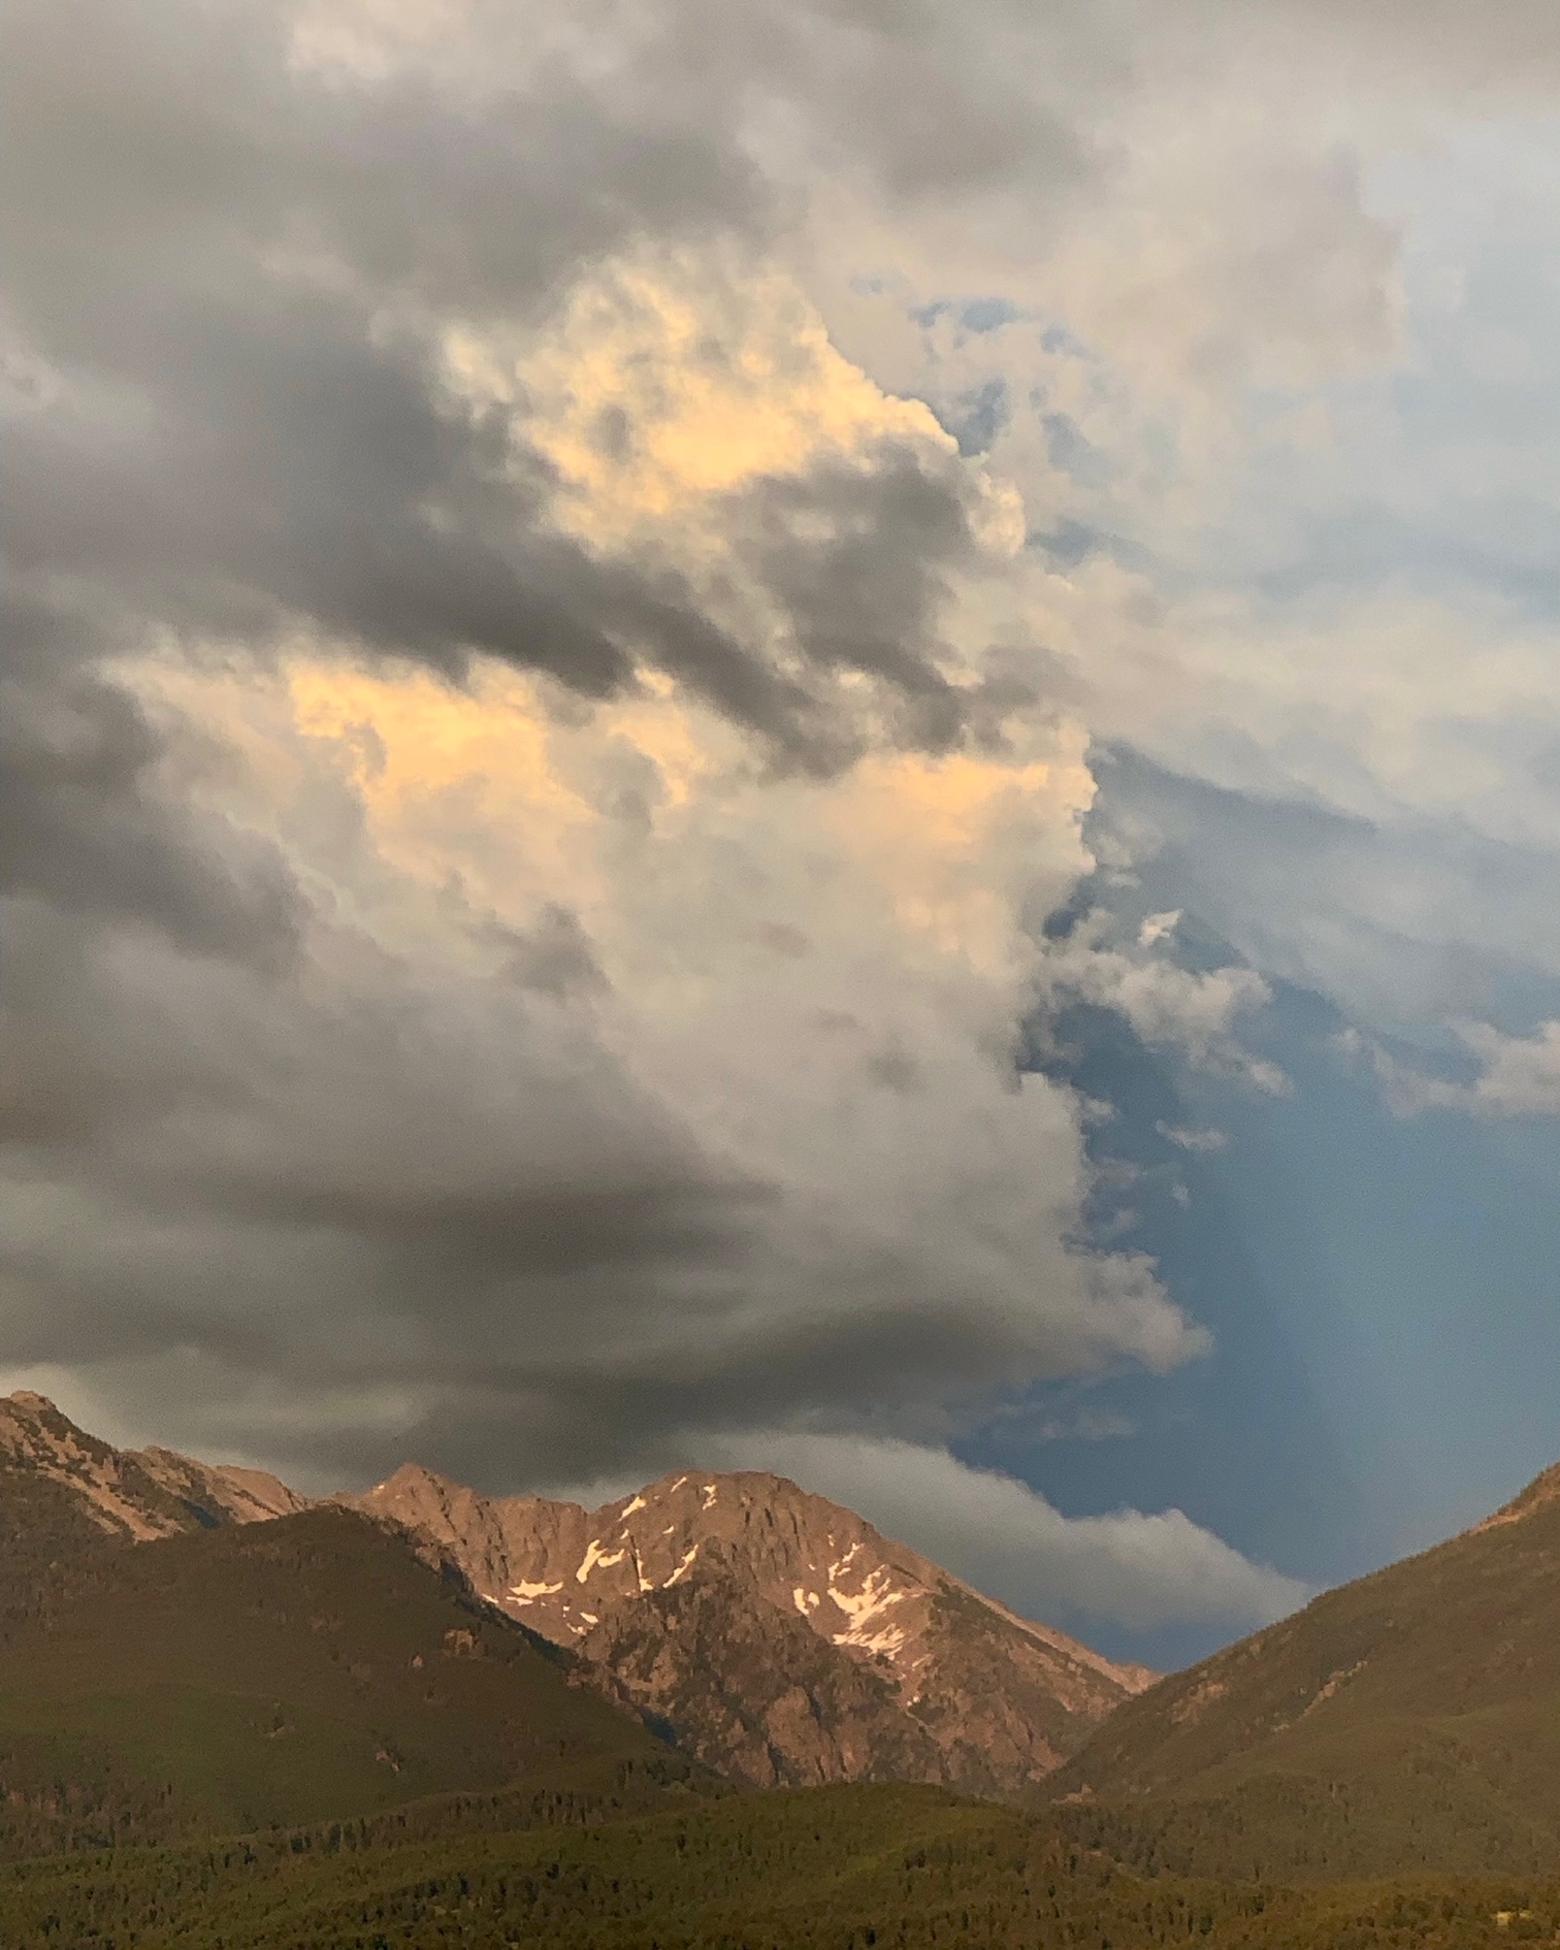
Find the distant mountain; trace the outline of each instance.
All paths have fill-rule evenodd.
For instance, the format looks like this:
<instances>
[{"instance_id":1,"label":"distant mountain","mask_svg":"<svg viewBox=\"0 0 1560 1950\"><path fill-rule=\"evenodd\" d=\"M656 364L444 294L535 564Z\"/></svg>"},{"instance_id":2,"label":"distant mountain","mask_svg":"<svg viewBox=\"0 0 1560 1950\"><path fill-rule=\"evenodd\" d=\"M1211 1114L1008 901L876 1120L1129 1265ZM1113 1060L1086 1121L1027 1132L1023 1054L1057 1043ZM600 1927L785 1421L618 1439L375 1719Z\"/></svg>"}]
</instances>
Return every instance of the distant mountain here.
<instances>
[{"instance_id":1,"label":"distant mountain","mask_svg":"<svg viewBox=\"0 0 1560 1950\"><path fill-rule=\"evenodd\" d=\"M1560 1469L1556 1467L1486 1522L1434 1549L1324 1595L1298 1614L1159 1684L1113 1716L1051 1782L1077 1832L1117 1848L1144 1864L1212 1874L1303 1876L1394 1873L1421 1868L1463 1873L1560 1869Z\"/></svg>"},{"instance_id":2,"label":"distant mountain","mask_svg":"<svg viewBox=\"0 0 1560 1950\"><path fill-rule=\"evenodd\" d=\"M95 1553L57 1571L40 1586L31 1612L0 1633L0 1851L17 1855L361 1816L433 1795L509 1791L607 1765L690 1775L641 1724L577 1683L574 1661L475 1599L459 1573L438 1563L400 1527L339 1507L320 1507L262 1524L234 1525Z\"/></svg>"},{"instance_id":3,"label":"distant mountain","mask_svg":"<svg viewBox=\"0 0 1560 1950\"><path fill-rule=\"evenodd\" d=\"M1152 1678L1142 1669L1115 1665L1058 1632L1018 1617L848 1511L778 1476L754 1472L671 1476L598 1510L532 1497L490 1499L410 1464L362 1499L364 1506L407 1525L447 1552L487 1600L600 1670L603 1684L669 1728L687 1749L733 1777L760 1786L881 1778L943 1783L978 1792L1012 1794L1032 1788L1110 1712Z\"/></svg>"},{"instance_id":4,"label":"distant mountain","mask_svg":"<svg viewBox=\"0 0 1560 1950\"><path fill-rule=\"evenodd\" d=\"M23 1472L67 1489L85 1518L104 1533L139 1541L191 1529L267 1519L301 1511L308 1503L273 1476L260 1470L203 1463L165 1448L121 1451L81 1430L44 1396L25 1390L0 1398L0 1472Z\"/></svg>"}]
</instances>

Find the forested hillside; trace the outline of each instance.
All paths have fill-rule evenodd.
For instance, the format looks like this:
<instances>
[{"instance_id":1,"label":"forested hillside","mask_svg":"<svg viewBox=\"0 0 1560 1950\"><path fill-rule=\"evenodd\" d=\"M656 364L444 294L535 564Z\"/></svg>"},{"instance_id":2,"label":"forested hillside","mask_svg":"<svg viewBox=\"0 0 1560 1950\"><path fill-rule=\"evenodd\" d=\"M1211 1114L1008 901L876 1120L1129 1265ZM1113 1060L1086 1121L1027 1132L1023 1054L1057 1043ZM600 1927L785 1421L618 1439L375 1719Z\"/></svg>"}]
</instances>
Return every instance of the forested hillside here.
<instances>
[{"instance_id":1,"label":"forested hillside","mask_svg":"<svg viewBox=\"0 0 1560 1950\"><path fill-rule=\"evenodd\" d=\"M1322 1596L1308 1608L1127 1702L1049 1784L1053 1795L1086 1804L1072 1815L1077 1825L1146 1866L1228 1875L1337 1876L1434 1870L1560 1871L1560 1498L1552 1471L1493 1519L1441 1546Z\"/></svg>"},{"instance_id":2,"label":"forested hillside","mask_svg":"<svg viewBox=\"0 0 1560 1950\"><path fill-rule=\"evenodd\" d=\"M1056 1833L1048 1822L926 1788L866 1786L732 1796L635 1819L595 1824L564 1804L509 1809L510 1818L537 1823L492 1833L485 1825L497 1803L433 1806L377 1819L182 1851L130 1850L0 1870L0 1911L8 1950L86 1943L105 1950L385 1950L395 1946L556 1946L556 1950L1054 1950L1153 1950L1195 1942L1244 1950L1481 1950L1560 1932L1560 1883L1440 1879L1315 1890L1138 1876Z\"/></svg>"},{"instance_id":3,"label":"forested hillside","mask_svg":"<svg viewBox=\"0 0 1560 1950\"><path fill-rule=\"evenodd\" d=\"M462 1579L422 1560L400 1530L347 1510L323 1508L273 1522L173 1538L90 1556L55 1573L0 1636L0 1852L12 1854L151 1841L364 1814L437 1792L512 1788L565 1762L660 1759L666 1749L634 1719L573 1682L569 1657L477 1602Z\"/></svg>"}]
</instances>

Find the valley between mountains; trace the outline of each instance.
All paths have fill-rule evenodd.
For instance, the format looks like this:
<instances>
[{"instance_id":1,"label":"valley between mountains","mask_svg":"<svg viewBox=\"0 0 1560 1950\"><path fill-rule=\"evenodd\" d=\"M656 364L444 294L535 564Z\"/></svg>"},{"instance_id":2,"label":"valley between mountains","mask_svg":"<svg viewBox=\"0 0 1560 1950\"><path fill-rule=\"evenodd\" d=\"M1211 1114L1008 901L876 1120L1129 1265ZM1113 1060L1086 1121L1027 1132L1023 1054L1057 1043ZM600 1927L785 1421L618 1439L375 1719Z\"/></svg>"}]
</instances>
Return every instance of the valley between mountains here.
<instances>
[{"instance_id":1,"label":"valley between mountains","mask_svg":"<svg viewBox=\"0 0 1560 1950\"><path fill-rule=\"evenodd\" d=\"M774 1474L677 1474L596 1510L534 1497L490 1498L410 1465L363 1496L310 1502L267 1474L100 1442L37 1394L0 1399L0 1944L121 1950L553 1943L593 1950L1064 1944L1118 1950L1204 1938L1224 1944L1479 1944L1560 1935L1560 1469L1463 1536L1335 1592L1191 1669L1159 1680L1012 1613L845 1510Z\"/></svg>"}]
</instances>

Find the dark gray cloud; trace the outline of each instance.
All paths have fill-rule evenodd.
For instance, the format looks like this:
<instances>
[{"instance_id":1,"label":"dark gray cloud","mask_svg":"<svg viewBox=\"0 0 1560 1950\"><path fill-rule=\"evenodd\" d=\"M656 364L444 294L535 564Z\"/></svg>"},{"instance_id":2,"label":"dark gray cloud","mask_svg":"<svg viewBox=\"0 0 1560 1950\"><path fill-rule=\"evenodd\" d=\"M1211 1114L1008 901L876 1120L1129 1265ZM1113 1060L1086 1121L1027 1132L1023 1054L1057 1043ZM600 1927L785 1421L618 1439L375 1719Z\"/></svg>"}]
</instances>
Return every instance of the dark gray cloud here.
<instances>
[{"instance_id":1,"label":"dark gray cloud","mask_svg":"<svg viewBox=\"0 0 1560 1950\"><path fill-rule=\"evenodd\" d=\"M231 833L225 847L209 845L177 812L143 789L162 752L162 739L136 698L87 672L75 671L48 685L15 677L0 682L0 895L27 896L101 919L158 928L191 952L230 955L274 965L285 963L298 944L304 904L285 864L263 841Z\"/></svg>"},{"instance_id":2,"label":"dark gray cloud","mask_svg":"<svg viewBox=\"0 0 1560 1950\"><path fill-rule=\"evenodd\" d=\"M923 458L904 448L887 447L879 465L823 465L797 480L777 479L750 492L743 510L762 581L791 620L799 648L808 661L829 670L846 669L880 678L903 697L910 741L938 749L955 744L965 724L965 702L941 673L936 630L949 570L975 553L968 506L950 479L951 466L934 473ZM825 538L817 534L820 516L828 523Z\"/></svg>"},{"instance_id":3,"label":"dark gray cloud","mask_svg":"<svg viewBox=\"0 0 1560 1950\"><path fill-rule=\"evenodd\" d=\"M751 159L736 94L699 115L655 87L671 29L639 49L642 86L587 86L560 60L522 56L503 35L491 53L513 76L498 84L481 72L348 77L297 60L286 8L135 8L114 0L46 7L8 9L0 55L11 83L4 202L7 332L50 379L6 413L7 546L15 575L38 592L65 577L117 620L224 635L257 647L301 625L460 673L474 652L544 671L591 698L621 690L642 660L702 692L787 759L816 767L848 759L853 742L832 725L828 689L772 667L763 646L716 622L667 564L604 562L550 525L548 470L505 415L454 397L440 368L438 329L444 319L537 320L578 272L627 246L769 235L780 194ZM788 483L792 511L846 522L820 588L795 549L770 583L815 669L866 668L908 698L904 736L943 745L960 734L958 702L931 667L936 561L968 549L956 487L892 451L844 508L838 479ZM752 73L814 97L821 42L843 32L913 57L924 86L933 80L915 22L897 17L850 27L824 18L785 55L761 32L741 46ZM862 118L853 104L857 148L902 141L897 116ZM674 16L681 47L699 26L688 8ZM738 55L725 33L711 59Z\"/></svg>"},{"instance_id":4,"label":"dark gray cloud","mask_svg":"<svg viewBox=\"0 0 1560 1950\"><path fill-rule=\"evenodd\" d=\"M767 1180L728 1162L688 1118L646 1093L607 1051L584 1001L489 977L428 982L349 941L350 964L284 981L237 963L193 963L149 936L105 945L84 920L21 904L6 916L18 959L1 1007L6 1044L25 1050L6 1109L13 1178L0 1270L8 1295L4 1357L12 1368L64 1363L114 1375L123 1400L162 1399L181 1366L196 1380L176 1407L185 1439L253 1446L321 1476L381 1470L406 1451L493 1482L629 1468L649 1445L764 1422L856 1427L881 1399L889 1425L940 1424L940 1403L1118 1358L1180 1359L1189 1343L1145 1270L1067 1261L1050 1232L1018 1237L1000 1265L968 1268L934 1212L883 1239L871 1211L846 1215L843 1238L811 1240L819 1220L787 1161ZM946 1115L935 1097L899 1124Z\"/></svg>"}]
</instances>

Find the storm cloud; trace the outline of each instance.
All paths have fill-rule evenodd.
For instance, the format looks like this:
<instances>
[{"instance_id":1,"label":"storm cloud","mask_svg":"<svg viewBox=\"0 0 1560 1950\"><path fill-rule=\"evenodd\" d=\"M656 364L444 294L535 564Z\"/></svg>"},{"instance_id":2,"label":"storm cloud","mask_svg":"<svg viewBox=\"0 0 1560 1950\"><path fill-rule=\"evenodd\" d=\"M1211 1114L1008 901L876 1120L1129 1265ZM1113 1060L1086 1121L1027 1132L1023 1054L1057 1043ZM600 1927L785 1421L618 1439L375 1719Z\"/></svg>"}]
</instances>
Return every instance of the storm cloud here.
<instances>
[{"instance_id":1,"label":"storm cloud","mask_svg":"<svg viewBox=\"0 0 1560 1950\"><path fill-rule=\"evenodd\" d=\"M1239 621L1199 635L1195 562L1155 591L1142 563L1199 533L1245 392L1358 377L1392 354L1401 312L1393 227L1365 198L1352 140L1231 109L1159 10L1028 9L716 4L495 7L18 0L0 24L6 139L0 198L4 613L0 620L0 1213L1 1369L42 1380L120 1431L267 1461L319 1488L379 1475L408 1454L497 1488L567 1484L785 1444L864 1496L908 1456L941 1514L924 1534L949 1550L990 1508L1021 1510L1025 1557L985 1567L1012 1592L1129 1618L1262 1615L1296 1594L1175 1511L1075 1529L1017 1485L969 1482L946 1446L990 1408L1047 1380L1173 1369L1209 1347L1146 1253L1089 1239L1091 1169L1080 1102L1028 1065L1049 1017L1082 998L1210 1072L1282 1091L1239 1040L1271 992L1256 966L1186 970L1160 940L1045 927L1102 865L1127 879L1169 850L1170 798L1099 808L1099 733L1153 750L1160 782L1219 742L1189 700L1197 656L1217 657L1225 720L1260 743L1234 652ZM1275 77L1299 8L1226 47L1230 75ZM944 423L989 391L995 359L1005 388L964 455ZM1126 567L1104 545L1139 519L1148 540Z\"/></svg>"}]
</instances>

